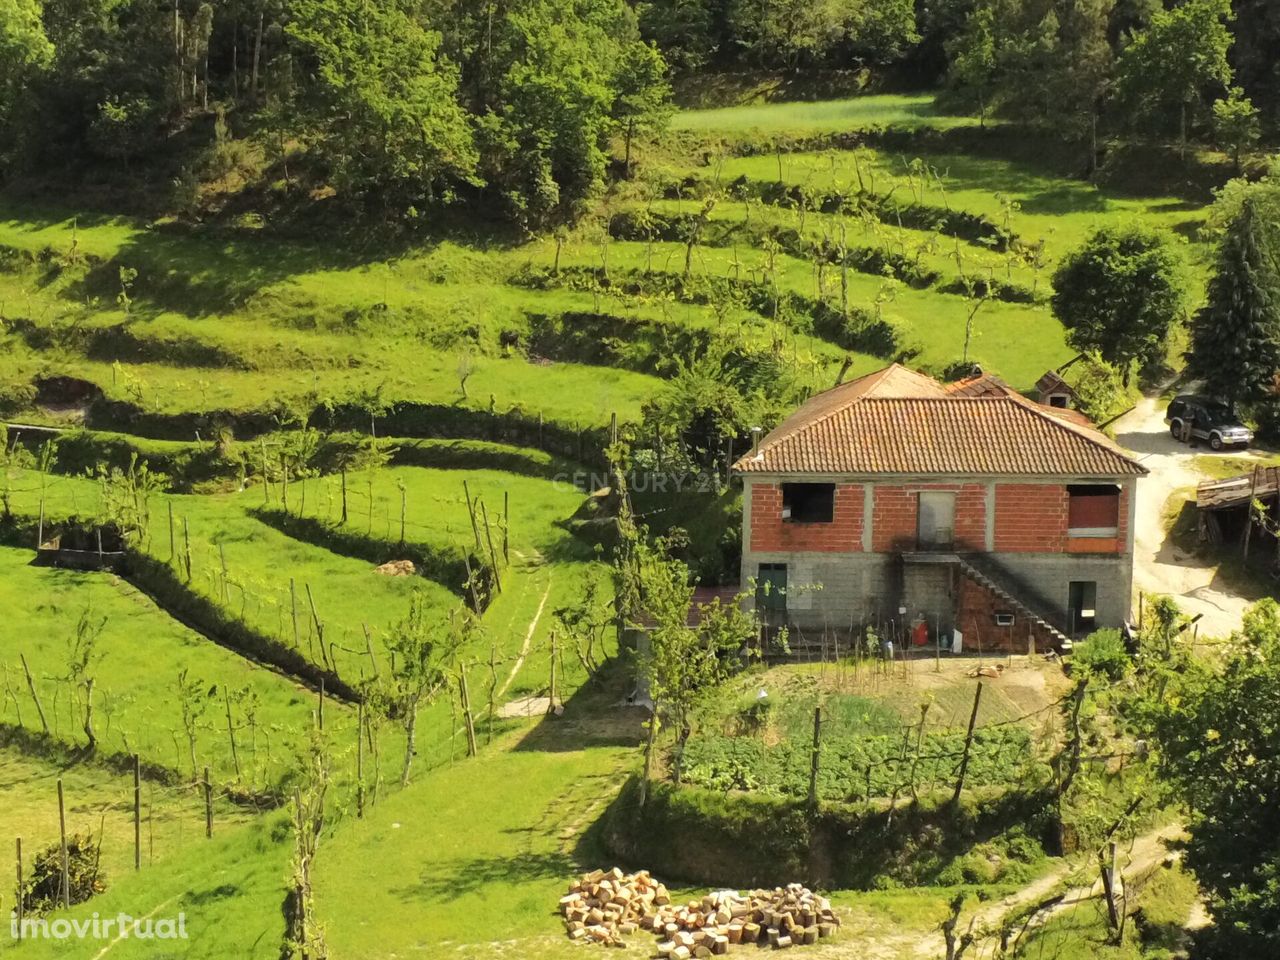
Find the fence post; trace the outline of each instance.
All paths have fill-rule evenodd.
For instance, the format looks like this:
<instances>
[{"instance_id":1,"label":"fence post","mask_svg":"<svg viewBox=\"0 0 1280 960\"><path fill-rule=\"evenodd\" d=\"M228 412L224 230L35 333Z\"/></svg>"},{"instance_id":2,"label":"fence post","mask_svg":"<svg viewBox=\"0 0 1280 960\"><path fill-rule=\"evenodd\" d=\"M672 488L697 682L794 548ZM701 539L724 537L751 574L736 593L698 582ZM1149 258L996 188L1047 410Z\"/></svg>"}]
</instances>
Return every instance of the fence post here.
<instances>
[{"instance_id":1,"label":"fence post","mask_svg":"<svg viewBox=\"0 0 1280 960\"><path fill-rule=\"evenodd\" d=\"M820 768L821 742L821 706L815 706L814 713L813 736L811 755L811 764L808 797L810 809L816 811L818 803L818 780Z\"/></svg>"},{"instance_id":2,"label":"fence post","mask_svg":"<svg viewBox=\"0 0 1280 960\"><path fill-rule=\"evenodd\" d=\"M140 803L141 796L140 785L140 757L136 753L133 758L133 809L135 844L135 871L140 870L141 860L141 826Z\"/></svg>"},{"instance_id":3,"label":"fence post","mask_svg":"<svg viewBox=\"0 0 1280 960\"><path fill-rule=\"evenodd\" d=\"M973 740L974 739L983 685L980 680L976 686L975 696L966 736L961 763L953 796L953 804L959 804L967 772Z\"/></svg>"},{"instance_id":4,"label":"fence post","mask_svg":"<svg viewBox=\"0 0 1280 960\"><path fill-rule=\"evenodd\" d=\"M60 897L64 908L69 908L70 904L69 873L69 854L66 833L64 785L62 778L58 778L57 783L60 835Z\"/></svg>"},{"instance_id":5,"label":"fence post","mask_svg":"<svg viewBox=\"0 0 1280 960\"><path fill-rule=\"evenodd\" d=\"M364 700L359 700L357 707L357 819L362 818L364 811L363 748L364 722Z\"/></svg>"},{"instance_id":6,"label":"fence post","mask_svg":"<svg viewBox=\"0 0 1280 960\"><path fill-rule=\"evenodd\" d=\"M470 699L465 664L459 668L459 688L464 721L467 744L467 755L473 757L477 755L478 750Z\"/></svg>"},{"instance_id":7,"label":"fence post","mask_svg":"<svg viewBox=\"0 0 1280 960\"><path fill-rule=\"evenodd\" d=\"M205 801L206 838L211 838L213 827L213 807L212 788L209 769L206 765L204 772L203 786Z\"/></svg>"},{"instance_id":8,"label":"fence post","mask_svg":"<svg viewBox=\"0 0 1280 960\"><path fill-rule=\"evenodd\" d=\"M40 720L44 734L48 735L50 731L49 727L38 692L33 676L25 658L25 654L20 653L20 658L24 671L29 690L36 707Z\"/></svg>"},{"instance_id":9,"label":"fence post","mask_svg":"<svg viewBox=\"0 0 1280 960\"><path fill-rule=\"evenodd\" d=\"M22 929L24 910L23 888L24 884L22 842L21 837L17 837L15 842L16 850L16 868L17 880L15 913L17 921L17 938L22 940Z\"/></svg>"}]
</instances>

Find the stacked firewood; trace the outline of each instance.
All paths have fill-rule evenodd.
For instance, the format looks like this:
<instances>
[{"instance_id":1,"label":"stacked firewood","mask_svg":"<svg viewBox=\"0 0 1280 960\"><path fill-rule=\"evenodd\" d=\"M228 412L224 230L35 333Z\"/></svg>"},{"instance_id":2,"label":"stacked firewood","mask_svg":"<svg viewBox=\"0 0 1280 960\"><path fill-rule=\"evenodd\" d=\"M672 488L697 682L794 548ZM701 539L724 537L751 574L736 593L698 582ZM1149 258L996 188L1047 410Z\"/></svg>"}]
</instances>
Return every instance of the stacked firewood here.
<instances>
[{"instance_id":1,"label":"stacked firewood","mask_svg":"<svg viewBox=\"0 0 1280 960\"><path fill-rule=\"evenodd\" d=\"M645 919L655 916L656 911L670 905L670 897L665 887L652 879L646 870L628 875L616 867L609 871L597 870L584 875L571 884L568 894L560 899L560 907L570 939L613 945L622 945L626 936L636 933Z\"/></svg>"},{"instance_id":2,"label":"stacked firewood","mask_svg":"<svg viewBox=\"0 0 1280 960\"><path fill-rule=\"evenodd\" d=\"M840 923L827 900L798 884L771 890L754 890L746 894L721 890L685 904L672 904L665 887L653 880L645 870L629 876L616 869L610 872L596 871L576 880L560 904L571 940L623 946L627 937L642 929L658 936L657 956L666 960L687 960L725 954L732 945L758 944L778 949L811 944L834 934Z\"/></svg>"}]
</instances>

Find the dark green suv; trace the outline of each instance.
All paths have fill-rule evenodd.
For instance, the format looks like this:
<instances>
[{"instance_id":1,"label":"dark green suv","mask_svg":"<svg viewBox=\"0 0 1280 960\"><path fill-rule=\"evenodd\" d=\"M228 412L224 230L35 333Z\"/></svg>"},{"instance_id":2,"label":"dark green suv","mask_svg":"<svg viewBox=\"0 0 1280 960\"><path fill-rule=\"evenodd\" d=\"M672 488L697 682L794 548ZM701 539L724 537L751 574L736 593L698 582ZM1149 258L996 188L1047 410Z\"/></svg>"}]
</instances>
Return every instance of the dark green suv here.
<instances>
[{"instance_id":1,"label":"dark green suv","mask_svg":"<svg viewBox=\"0 0 1280 960\"><path fill-rule=\"evenodd\" d=\"M1253 434L1238 418L1227 403L1208 397L1196 395L1180 395L1170 402L1165 418L1175 439L1185 442L1196 440L1207 441L1212 450L1220 450L1227 446L1246 446L1252 441Z\"/></svg>"}]
</instances>

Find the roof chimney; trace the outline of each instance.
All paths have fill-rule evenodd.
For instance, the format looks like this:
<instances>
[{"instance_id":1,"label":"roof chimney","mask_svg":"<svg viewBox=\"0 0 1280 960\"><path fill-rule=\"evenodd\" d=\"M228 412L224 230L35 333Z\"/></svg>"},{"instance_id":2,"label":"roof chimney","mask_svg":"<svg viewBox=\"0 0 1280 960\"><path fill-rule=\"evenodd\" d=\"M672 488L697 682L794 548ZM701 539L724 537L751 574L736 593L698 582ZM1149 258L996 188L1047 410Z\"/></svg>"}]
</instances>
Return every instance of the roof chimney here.
<instances>
[{"instance_id":1,"label":"roof chimney","mask_svg":"<svg viewBox=\"0 0 1280 960\"><path fill-rule=\"evenodd\" d=\"M758 426L754 426L751 431L753 440L752 451L753 456L756 460L763 458L759 448L762 432L762 428Z\"/></svg>"}]
</instances>

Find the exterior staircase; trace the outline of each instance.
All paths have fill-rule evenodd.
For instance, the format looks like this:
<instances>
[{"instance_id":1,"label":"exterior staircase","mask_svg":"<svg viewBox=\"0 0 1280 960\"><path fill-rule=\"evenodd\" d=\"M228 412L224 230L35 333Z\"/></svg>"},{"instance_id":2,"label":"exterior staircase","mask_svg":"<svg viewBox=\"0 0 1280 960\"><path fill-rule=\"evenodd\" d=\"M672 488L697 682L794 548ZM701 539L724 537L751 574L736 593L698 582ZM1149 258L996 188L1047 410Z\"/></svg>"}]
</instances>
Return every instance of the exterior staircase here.
<instances>
[{"instance_id":1,"label":"exterior staircase","mask_svg":"<svg viewBox=\"0 0 1280 960\"><path fill-rule=\"evenodd\" d=\"M1013 584L997 565L976 554L938 553L905 553L904 560L909 563L939 563L954 566L960 573L997 597L1013 611L1028 620L1053 639L1061 649L1071 649L1072 639L1036 604L1034 599L1028 600L1026 589Z\"/></svg>"},{"instance_id":2,"label":"exterior staircase","mask_svg":"<svg viewBox=\"0 0 1280 960\"><path fill-rule=\"evenodd\" d=\"M963 574L999 597L1014 609L1054 638L1062 648L1069 649L1072 644L1070 637L1058 627L1043 613L1025 600L1026 592L1010 585L989 563L985 563L973 556L957 556L957 565Z\"/></svg>"}]
</instances>

